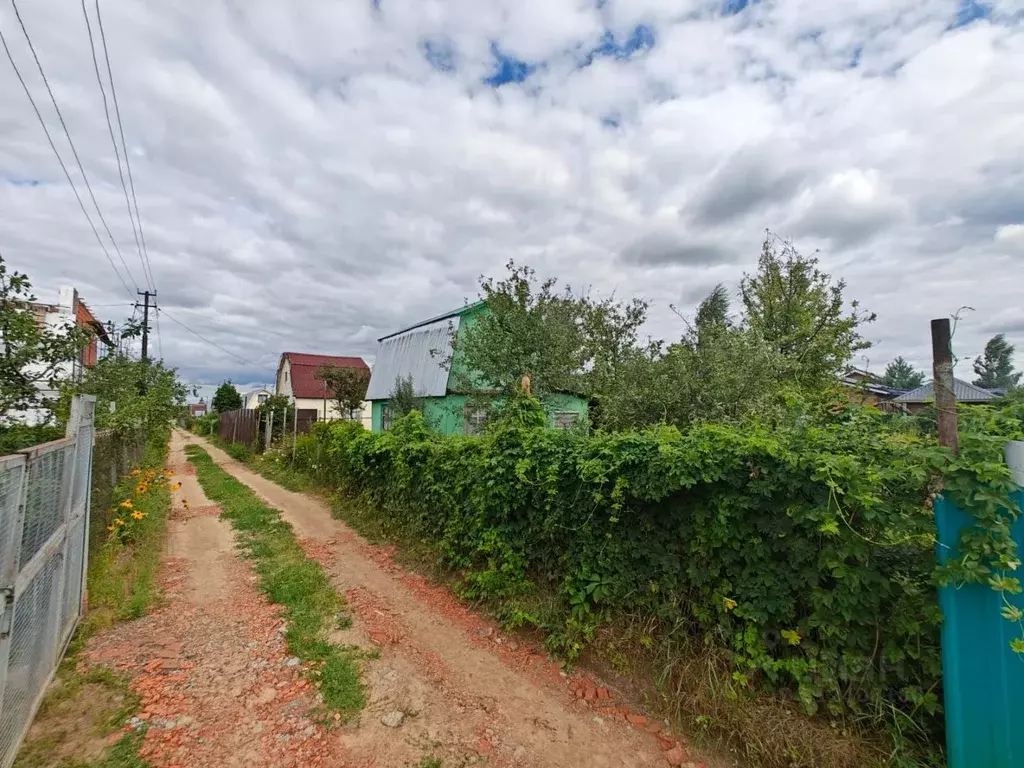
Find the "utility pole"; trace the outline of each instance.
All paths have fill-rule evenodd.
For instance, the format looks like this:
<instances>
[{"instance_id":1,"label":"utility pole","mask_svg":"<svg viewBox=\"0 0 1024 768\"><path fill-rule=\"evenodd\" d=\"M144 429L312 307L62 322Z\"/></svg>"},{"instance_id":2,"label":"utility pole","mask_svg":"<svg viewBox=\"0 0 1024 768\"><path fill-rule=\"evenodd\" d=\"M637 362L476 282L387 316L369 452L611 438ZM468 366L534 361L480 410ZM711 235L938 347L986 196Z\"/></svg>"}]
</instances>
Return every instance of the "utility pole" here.
<instances>
[{"instance_id":1,"label":"utility pole","mask_svg":"<svg viewBox=\"0 0 1024 768\"><path fill-rule=\"evenodd\" d=\"M147 291L138 291L138 294L144 296L143 312L142 347L141 352L143 362L148 360L148 346L149 326L148 322L150 303L150 297L156 298L156 291L152 292ZM135 307L139 307L138 302Z\"/></svg>"},{"instance_id":2,"label":"utility pole","mask_svg":"<svg viewBox=\"0 0 1024 768\"><path fill-rule=\"evenodd\" d=\"M938 414L938 436L940 445L951 449L954 453L958 453L958 422L956 408L956 398L954 388L950 322L948 318L940 318L931 320L931 331L933 358L933 386L936 406Z\"/></svg>"}]
</instances>

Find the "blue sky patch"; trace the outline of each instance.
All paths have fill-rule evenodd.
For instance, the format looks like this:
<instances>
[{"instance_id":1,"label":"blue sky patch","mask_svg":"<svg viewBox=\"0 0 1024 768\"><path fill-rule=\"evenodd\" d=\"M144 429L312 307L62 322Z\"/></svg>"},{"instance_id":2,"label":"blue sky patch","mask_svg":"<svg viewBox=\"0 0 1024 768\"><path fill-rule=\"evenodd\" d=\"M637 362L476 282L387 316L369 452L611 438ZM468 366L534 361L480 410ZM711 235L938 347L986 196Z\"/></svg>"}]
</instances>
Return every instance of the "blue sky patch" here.
<instances>
[{"instance_id":1,"label":"blue sky patch","mask_svg":"<svg viewBox=\"0 0 1024 768\"><path fill-rule=\"evenodd\" d=\"M451 43L445 40L427 40L422 42L420 47L424 57L431 65L434 69L443 72L450 72L456 69L456 53Z\"/></svg>"},{"instance_id":2,"label":"blue sky patch","mask_svg":"<svg viewBox=\"0 0 1024 768\"><path fill-rule=\"evenodd\" d=\"M953 29L965 26L975 21L990 18L992 14L992 7L986 3L975 0L961 0L956 16L949 28Z\"/></svg>"},{"instance_id":3,"label":"blue sky patch","mask_svg":"<svg viewBox=\"0 0 1024 768\"><path fill-rule=\"evenodd\" d=\"M722 9L722 15L735 15L740 13L757 0L723 0Z\"/></svg>"},{"instance_id":4,"label":"blue sky patch","mask_svg":"<svg viewBox=\"0 0 1024 768\"><path fill-rule=\"evenodd\" d=\"M630 59L634 54L646 52L654 47L656 40L653 28L647 25L642 24L634 27L629 37L620 42L612 31L606 30L595 48L591 49L581 63L581 67L589 66L597 56L605 56L623 60Z\"/></svg>"},{"instance_id":5,"label":"blue sky patch","mask_svg":"<svg viewBox=\"0 0 1024 768\"><path fill-rule=\"evenodd\" d=\"M536 70L537 65L517 58L503 51L496 42L491 42L491 53L495 60L494 70L491 75L483 79L483 83L494 87L498 87L512 82L519 83L525 81L532 72Z\"/></svg>"}]
</instances>

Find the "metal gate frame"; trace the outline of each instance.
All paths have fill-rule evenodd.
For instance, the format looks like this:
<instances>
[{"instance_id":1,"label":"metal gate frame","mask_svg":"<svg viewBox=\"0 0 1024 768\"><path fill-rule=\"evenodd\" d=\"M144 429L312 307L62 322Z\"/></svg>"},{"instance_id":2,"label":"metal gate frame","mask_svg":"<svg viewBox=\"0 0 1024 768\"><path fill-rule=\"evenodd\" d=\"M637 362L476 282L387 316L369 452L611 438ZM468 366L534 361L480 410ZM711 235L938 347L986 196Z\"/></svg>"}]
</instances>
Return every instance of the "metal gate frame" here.
<instances>
[{"instance_id":1,"label":"metal gate frame","mask_svg":"<svg viewBox=\"0 0 1024 768\"><path fill-rule=\"evenodd\" d=\"M88 550L89 509L94 431L95 396L75 396L65 438L0 458L0 652L0 768L10 768L83 612Z\"/></svg>"}]
</instances>

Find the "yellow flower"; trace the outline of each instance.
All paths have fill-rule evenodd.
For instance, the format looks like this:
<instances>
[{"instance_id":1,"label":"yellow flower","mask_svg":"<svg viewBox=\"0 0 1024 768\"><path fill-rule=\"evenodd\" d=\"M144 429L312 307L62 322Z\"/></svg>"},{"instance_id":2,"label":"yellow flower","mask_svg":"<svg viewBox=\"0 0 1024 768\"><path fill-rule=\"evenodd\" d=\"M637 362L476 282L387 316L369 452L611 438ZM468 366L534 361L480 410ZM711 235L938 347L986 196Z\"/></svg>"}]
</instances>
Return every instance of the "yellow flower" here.
<instances>
[{"instance_id":1,"label":"yellow flower","mask_svg":"<svg viewBox=\"0 0 1024 768\"><path fill-rule=\"evenodd\" d=\"M123 526L125 525L125 521L119 518L114 520L114 524L117 526Z\"/></svg>"},{"instance_id":2,"label":"yellow flower","mask_svg":"<svg viewBox=\"0 0 1024 768\"><path fill-rule=\"evenodd\" d=\"M109 531L112 532L115 530L115 526L113 525L111 525L107 527L108 532Z\"/></svg>"},{"instance_id":3,"label":"yellow flower","mask_svg":"<svg viewBox=\"0 0 1024 768\"><path fill-rule=\"evenodd\" d=\"M173 491L179 491L182 485L179 481L172 486L171 487L172 492Z\"/></svg>"},{"instance_id":4,"label":"yellow flower","mask_svg":"<svg viewBox=\"0 0 1024 768\"><path fill-rule=\"evenodd\" d=\"M133 476L138 476L142 473L141 472L138 468L134 468L131 472L130 474Z\"/></svg>"},{"instance_id":5,"label":"yellow flower","mask_svg":"<svg viewBox=\"0 0 1024 768\"><path fill-rule=\"evenodd\" d=\"M125 500L120 503L120 506L127 509L131 509L133 506L133 504L131 500Z\"/></svg>"},{"instance_id":6,"label":"yellow flower","mask_svg":"<svg viewBox=\"0 0 1024 768\"><path fill-rule=\"evenodd\" d=\"M132 511L131 517L136 520L140 520L143 519L144 515L143 513L137 510L133 512Z\"/></svg>"},{"instance_id":7,"label":"yellow flower","mask_svg":"<svg viewBox=\"0 0 1024 768\"><path fill-rule=\"evenodd\" d=\"M730 598L726 597L723 598L724 602L724 607L726 611L730 611L735 608L737 604L736 601Z\"/></svg>"}]
</instances>

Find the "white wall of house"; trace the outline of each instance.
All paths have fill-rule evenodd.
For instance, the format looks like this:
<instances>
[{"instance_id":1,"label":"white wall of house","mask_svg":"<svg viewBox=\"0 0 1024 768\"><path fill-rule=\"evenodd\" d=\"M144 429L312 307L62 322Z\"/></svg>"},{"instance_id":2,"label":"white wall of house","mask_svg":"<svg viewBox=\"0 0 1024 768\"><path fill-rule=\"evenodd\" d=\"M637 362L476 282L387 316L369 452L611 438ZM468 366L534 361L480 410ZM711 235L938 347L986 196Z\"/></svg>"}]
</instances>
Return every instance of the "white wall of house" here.
<instances>
[{"instance_id":1,"label":"white wall of house","mask_svg":"<svg viewBox=\"0 0 1024 768\"><path fill-rule=\"evenodd\" d=\"M62 334L66 333L76 324L76 314L77 292L72 286L61 286L59 293L59 301L55 308L45 308L38 304L25 311L42 313L42 321L48 331L55 331ZM48 407L39 407L3 414L0 418L10 421L34 426L47 423L52 420L52 413ZM83 371L76 360L62 363L57 370L57 378L61 381L79 380ZM59 391L50 387L49 381L37 381L36 386L41 400L47 402L56 401L59 397ZM41 373L44 369L41 365L33 363L25 367L25 373L29 375Z\"/></svg>"},{"instance_id":2,"label":"white wall of house","mask_svg":"<svg viewBox=\"0 0 1024 768\"><path fill-rule=\"evenodd\" d=\"M247 393L244 397L243 408L249 410L255 410L273 394L269 390L263 389Z\"/></svg>"},{"instance_id":3,"label":"white wall of house","mask_svg":"<svg viewBox=\"0 0 1024 768\"><path fill-rule=\"evenodd\" d=\"M293 400L299 410L316 410L318 422L325 420L325 403L323 398L297 398ZM326 399L326 420L334 421L346 419L347 415L340 412L335 401ZM364 401L358 418L366 429L371 429L371 405L370 401Z\"/></svg>"}]
</instances>

